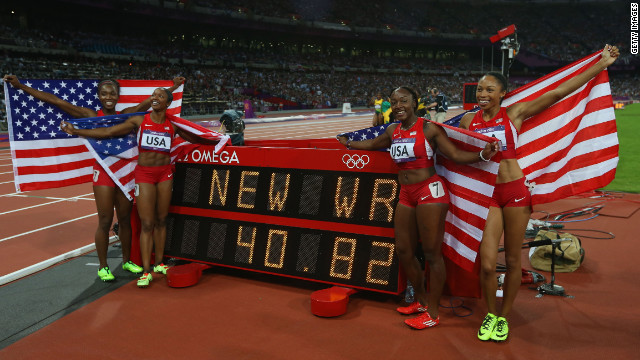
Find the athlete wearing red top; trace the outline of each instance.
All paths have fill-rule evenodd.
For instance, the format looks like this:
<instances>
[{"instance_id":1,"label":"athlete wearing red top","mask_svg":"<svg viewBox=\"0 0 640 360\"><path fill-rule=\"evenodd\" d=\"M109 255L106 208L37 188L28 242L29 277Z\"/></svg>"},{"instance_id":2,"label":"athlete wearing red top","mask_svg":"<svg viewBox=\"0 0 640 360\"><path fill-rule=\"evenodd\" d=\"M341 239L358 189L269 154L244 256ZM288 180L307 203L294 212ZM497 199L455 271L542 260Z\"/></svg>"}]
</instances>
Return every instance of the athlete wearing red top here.
<instances>
[{"instance_id":1,"label":"athlete wearing red top","mask_svg":"<svg viewBox=\"0 0 640 360\"><path fill-rule=\"evenodd\" d=\"M510 127L514 145L519 130L526 119L538 114L578 89L615 61L619 55L619 50L614 46L606 45L598 62L583 72L558 85L555 89L544 93L532 100L516 103L505 108L500 104L507 91L507 80L502 73L488 73L479 80L476 95L481 110L476 114L467 114L461 119L460 128L474 129L485 124L498 125L497 120L503 118L507 148L499 166L494 197L495 202L489 209L480 248L481 267L480 274L480 282L488 312L477 333L479 340L506 341L509 331L507 319L521 284L522 269L521 262L522 245L531 212L529 193L525 184L524 174L515 157L515 146L510 149L510 139L508 127ZM496 279L497 257L501 239L504 239L506 270L500 311L496 299L497 284Z\"/></svg>"},{"instance_id":2,"label":"athlete wearing red top","mask_svg":"<svg viewBox=\"0 0 640 360\"><path fill-rule=\"evenodd\" d=\"M71 123L61 122L61 129L69 134L97 138L105 138L125 135L138 128L139 147L138 164L135 171L137 208L141 223L140 248L144 272L137 282L138 287L148 287L153 278L151 271L151 254L154 249L155 260L153 272L166 274L168 267L162 263L164 255L164 247L166 239L166 219L169 209L173 183L171 159L170 154L172 138L176 133L186 140L193 143L217 143L217 141L206 141L176 127L167 120L166 112L172 100L171 90L162 88L156 88L150 98L152 112L144 116L132 116L122 123L109 127L90 129L75 129Z\"/></svg>"},{"instance_id":3,"label":"athlete wearing red top","mask_svg":"<svg viewBox=\"0 0 640 360\"><path fill-rule=\"evenodd\" d=\"M408 279L414 287L417 302L396 309L403 314L423 313L422 315L404 322L417 330L439 325L439 304L446 278L446 271L441 250L444 235L445 219L449 205L449 198L443 182L436 174L433 159L434 149L438 149L451 160L460 163L469 163L479 161L481 156L477 153L458 150L440 126L417 117L418 96L411 88L401 87L391 92L390 99L392 113L399 124L391 124L384 133L373 139L361 141L351 141L343 137L337 137L341 143L351 148L363 150L373 150L391 147L391 157L399 165L398 180L401 186L400 197L394 214L395 247L400 263ZM422 243L425 261L429 264L429 275L430 293L426 294L424 270L416 256L418 241ZM488 159L497 152L497 142L486 146L481 153L483 158Z\"/></svg>"},{"instance_id":4,"label":"athlete wearing red top","mask_svg":"<svg viewBox=\"0 0 640 360\"><path fill-rule=\"evenodd\" d=\"M146 152L153 152L168 155L170 152L175 132L174 128L171 122L167 119L161 124L155 122L151 119L150 114L146 114L138 130L138 146L139 154ZM142 166L139 163L135 170L135 180L136 184L146 183L153 184L157 184L164 181L170 180L174 171L174 166L171 164L156 166Z\"/></svg>"},{"instance_id":5,"label":"athlete wearing red top","mask_svg":"<svg viewBox=\"0 0 640 360\"><path fill-rule=\"evenodd\" d=\"M117 186L113 180L106 172L96 159L93 166L93 186L107 186L113 188L117 188ZM96 112L98 117L104 116L106 115L102 109L101 109ZM116 114L120 114L120 112L116 111Z\"/></svg>"},{"instance_id":6,"label":"athlete wearing red top","mask_svg":"<svg viewBox=\"0 0 640 360\"><path fill-rule=\"evenodd\" d=\"M516 154L518 131L515 126L509 118L505 107L501 107L497 114L487 121L483 119L484 110L477 111L468 126L468 129L488 136L497 138L500 142L501 147L502 159L516 159ZM490 206L499 207L512 207L531 206L531 194L526 184L526 180L523 175L521 178L502 183L498 182L495 187L492 199Z\"/></svg>"},{"instance_id":7,"label":"athlete wearing red top","mask_svg":"<svg viewBox=\"0 0 640 360\"><path fill-rule=\"evenodd\" d=\"M501 107L499 111L494 117L487 121L483 120L484 111L482 109L476 112L467 129L492 137L496 137L501 143L502 159L516 159L516 154L517 140L519 133L515 126L509 118L505 108Z\"/></svg>"},{"instance_id":8,"label":"athlete wearing red top","mask_svg":"<svg viewBox=\"0 0 640 360\"><path fill-rule=\"evenodd\" d=\"M98 277L103 281L113 281L115 277L108 266L107 257L109 242L109 232L113 221L114 207L117 216L118 228L118 237L121 243L123 269L133 273L140 273L142 268L130 261L131 223L130 216L132 203L127 197L116 185L97 162L94 166L93 191L98 215L98 224L94 237L99 262ZM114 115L118 113L115 109L119 99L119 84L113 80L102 80L97 87L97 97L102 108L97 111L92 108L79 107L59 98L53 94L34 89L23 84L14 75L5 75L4 81L38 99L56 106L75 118L87 118L108 115ZM144 111L150 107L151 101L148 97L139 104L123 109L120 113L130 113ZM174 84L170 89L175 91L184 81L184 77L177 77L173 79Z\"/></svg>"},{"instance_id":9,"label":"athlete wearing red top","mask_svg":"<svg viewBox=\"0 0 640 360\"><path fill-rule=\"evenodd\" d=\"M394 131L392 136L393 140L390 149L390 155L398 167L402 170L426 168L433 168L434 164L433 158L434 154L433 149L425 137L424 130L424 118L419 117L413 126L407 130L402 129L402 126L397 126ZM436 173L427 179L413 184L402 184L399 198L399 202L404 205L414 208L418 205L428 203L444 203L448 204L450 200L448 191L441 178Z\"/></svg>"}]
</instances>

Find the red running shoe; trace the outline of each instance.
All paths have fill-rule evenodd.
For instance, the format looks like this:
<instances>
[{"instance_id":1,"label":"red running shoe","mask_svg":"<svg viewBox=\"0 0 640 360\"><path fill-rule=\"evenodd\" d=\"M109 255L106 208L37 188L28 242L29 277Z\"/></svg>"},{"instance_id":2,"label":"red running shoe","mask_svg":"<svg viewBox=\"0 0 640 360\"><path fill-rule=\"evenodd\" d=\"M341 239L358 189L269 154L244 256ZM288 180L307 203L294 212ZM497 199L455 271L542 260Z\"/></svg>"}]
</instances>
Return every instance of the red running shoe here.
<instances>
[{"instance_id":1,"label":"red running shoe","mask_svg":"<svg viewBox=\"0 0 640 360\"><path fill-rule=\"evenodd\" d=\"M400 313L405 315L409 315L418 313L422 313L427 311L427 306L423 306L417 301L415 302L410 304L410 305L403 307L398 307L396 310Z\"/></svg>"},{"instance_id":2,"label":"red running shoe","mask_svg":"<svg viewBox=\"0 0 640 360\"><path fill-rule=\"evenodd\" d=\"M414 318L405 320L405 323L412 328L421 330L426 328L433 327L439 324L439 315L436 319L432 319L428 312L424 312L424 313Z\"/></svg>"}]
</instances>

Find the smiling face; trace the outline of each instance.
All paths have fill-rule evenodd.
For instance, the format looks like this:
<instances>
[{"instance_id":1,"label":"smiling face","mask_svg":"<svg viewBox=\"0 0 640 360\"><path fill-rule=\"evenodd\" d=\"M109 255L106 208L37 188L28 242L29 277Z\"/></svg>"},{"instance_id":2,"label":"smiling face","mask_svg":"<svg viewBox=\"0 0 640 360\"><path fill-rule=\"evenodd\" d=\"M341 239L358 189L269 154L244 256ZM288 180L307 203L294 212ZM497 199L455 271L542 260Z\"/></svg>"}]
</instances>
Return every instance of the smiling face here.
<instances>
[{"instance_id":1,"label":"smiling face","mask_svg":"<svg viewBox=\"0 0 640 360\"><path fill-rule=\"evenodd\" d=\"M417 106L417 102L412 93L407 90L402 88L398 88L391 93L390 101L392 112L394 116L394 119L401 121L412 118L415 114L415 110Z\"/></svg>"},{"instance_id":2,"label":"smiling face","mask_svg":"<svg viewBox=\"0 0 640 360\"><path fill-rule=\"evenodd\" d=\"M166 90L162 88L155 89L150 98L151 102L151 106L153 110L165 110L170 106L171 101Z\"/></svg>"},{"instance_id":3,"label":"smiling face","mask_svg":"<svg viewBox=\"0 0 640 360\"><path fill-rule=\"evenodd\" d=\"M108 112L114 111L119 98L118 90L114 84L108 83L104 83L98 90L98 99L102 105L103 111Z\"/></svg>"},{"instance_id":4,"label":"smiling face","mask_svg":"<svg viewBox=\"0 0 640 360\"><path fill-rule=\"evenodd\" d=\"M495 77L491 75L485 75L479 80L476 95L479 107L484 110L492 108L496 106L500 108L501 99L506 95L506 89L504 89L503 84Z\"/></svg>"}]
</instances>

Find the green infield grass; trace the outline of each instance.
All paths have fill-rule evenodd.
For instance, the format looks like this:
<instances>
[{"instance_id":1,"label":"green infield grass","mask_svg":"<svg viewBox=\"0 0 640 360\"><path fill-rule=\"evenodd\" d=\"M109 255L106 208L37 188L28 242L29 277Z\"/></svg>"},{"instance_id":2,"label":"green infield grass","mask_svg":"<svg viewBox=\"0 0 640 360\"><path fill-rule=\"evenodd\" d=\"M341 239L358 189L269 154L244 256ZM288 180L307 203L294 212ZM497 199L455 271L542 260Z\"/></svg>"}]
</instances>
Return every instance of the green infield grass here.
<instances>
[{"instance_id":1,"label":"green infield grass","mask_svg":"<svg viewBox=\"0 0 640 360\"><path fill-rule=\"evenodd\" d=\"M615 178L609 185L603 189L607 190L640 193L640 182L636 176L640 176L640 103L626 105L625 109L615 110L617 122L617 129L619 141L619 161Z\"/></svg>"}]
</instances>

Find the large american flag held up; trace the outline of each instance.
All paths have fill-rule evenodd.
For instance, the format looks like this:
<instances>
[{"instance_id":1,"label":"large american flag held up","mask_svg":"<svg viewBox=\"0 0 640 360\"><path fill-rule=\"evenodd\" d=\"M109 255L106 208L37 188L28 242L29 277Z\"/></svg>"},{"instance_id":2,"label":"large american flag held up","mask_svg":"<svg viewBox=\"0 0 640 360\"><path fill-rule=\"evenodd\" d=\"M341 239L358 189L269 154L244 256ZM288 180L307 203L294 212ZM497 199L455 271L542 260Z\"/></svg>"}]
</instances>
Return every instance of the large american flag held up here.
<instances>
[{"instance_id":1,"label":"large american flag held up","mask_svg":"<svg viewBox=\"0 0 640 360\"><path fill-rule=\"evenodd\" d=\"M97 159L128 195L133 185L132 171L136 163L129 160L137 156L137 148L124 147L121 143L128 143L124 138L93 140L71 137L58 129L61 120L83 123L82 127L93 127L125 120L127 116L87 119L79 122L60 109L37 99L4 83L9 129L9 134L16 191L24 191L60 187L92 181L93 164ZM51 93L74 105L98 110L102 107L97 98L97 88L98 80L22 80L27 86ZM118 111L138 104L149 97L156 87L172 87L173 81L157 80L119 80L120 88L120 98L116 107ZM197 135L202 135L211 131L173 116L179 116L181 107L183 85L173 92L174 99L167 111L168 116L176 121L176 125ZM185 147L185 140L179 139L173 143L172 156L175 150ZM105 148L118 150L105 154ZM227 142L220 141L221 146Z\"/></svg>"},{"instance_id":2,"label":"large american flag held up","mask_svg":"<svg viewBox=\"0 0 640 360\"><path fill-rule=\"evenodd\" d=\"M541 113L528 119L523 122L517 144L517 154L518 162L532 186L532 200L534 204L550 202L606 186L614 179L618 160L619 147L615 115L607 71L602 71L585 85ZM601 50L507 94L503 102L503 106L531 100L555 88L561 83L581 73L601 59Z\"/></svg>"},{"instance_id":3,"label":"large american flag held up","mask_svg":"<svg viewBox=\"0 0 640 360\"><path fill-rule=\"evenodd\" d=\"M607 185L614 177L618 159L618 140L612 101L607 72L603 71L582 87L539 114L524 121L517 145L518 162L532 186L532 199L535 204L550 202ZM500 159L495 157L488 164L455 165L438 152L436 167L438 174L445 178L451 194L451 206L447 217L443 253L461 267L471 271L475 263L488 211L487 199L492 195ZM507 94L501 106L506 106L523 101L529 101L555 88L561 83L581 73L600 59L601 52L597 52ZM457 146L464 148L467 142L474 149L473 141L465 130L443 125L444 129ZM376 127L345 134L353 140L362 140L374 137L383 132L385 127ZM458 124L453 118L447 124ZM484 145L480 143L475 145L475 150Z\"/></svg>"}]
</instances>

